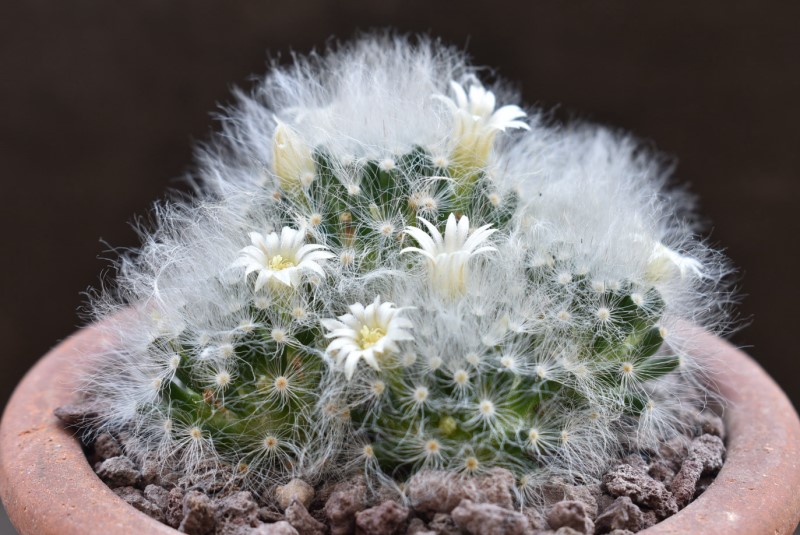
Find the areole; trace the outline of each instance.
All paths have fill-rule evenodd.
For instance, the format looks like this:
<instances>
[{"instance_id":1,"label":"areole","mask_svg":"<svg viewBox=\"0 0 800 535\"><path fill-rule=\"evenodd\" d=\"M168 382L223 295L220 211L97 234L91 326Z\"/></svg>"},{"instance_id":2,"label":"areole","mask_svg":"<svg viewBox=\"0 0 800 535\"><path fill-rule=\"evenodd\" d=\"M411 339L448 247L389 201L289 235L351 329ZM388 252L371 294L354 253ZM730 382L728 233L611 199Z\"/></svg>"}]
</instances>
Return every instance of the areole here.
<instances>
[{"instance_id":1,"label":"areole","mask_svg":"<svg viewBox=\"0 0 800 535\"><path fill-rule=\"evenodd\" d=\"M113 493L92 471L78 442L53 415L53 409L70 401L74 391L76 371L107 342L99 328L87 327L66 340L41 359L18 386L6 408L0 428L0 496L13 523L22 534L63 535L151 533L168 535L179 533L134 509ZM707 362L716 389L730 401L724 414L728 434L726 463L714 482L705 493L678 514L640 533L648 535L694 533L724 533L729 535L791 534L800 519L800 419L786 396L768 375L748 356L723 340L705 333L697 333L697 358Z\"/></svg>"}]
</instances>

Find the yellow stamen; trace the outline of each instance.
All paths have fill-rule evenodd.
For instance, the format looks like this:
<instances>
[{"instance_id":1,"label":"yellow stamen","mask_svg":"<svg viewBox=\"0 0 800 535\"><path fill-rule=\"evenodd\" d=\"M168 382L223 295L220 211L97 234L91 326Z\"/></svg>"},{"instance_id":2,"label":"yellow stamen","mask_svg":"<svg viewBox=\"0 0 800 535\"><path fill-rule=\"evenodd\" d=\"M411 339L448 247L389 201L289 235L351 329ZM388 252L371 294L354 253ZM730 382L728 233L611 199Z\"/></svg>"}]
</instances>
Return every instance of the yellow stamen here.
<instances>
[{"instance_id":1,"label":"yellow stamen","mask_svg":"<svg viewBox=\"0 0 800 535\"><path fill-rule=\"evenodd\" d=\"M385 336L386 332L380 328L372 328L372 329L365 325L362 328L359 333L360 337L360 345L362 349L367 349L373 346Z\"/></svg>"},{"instance_id":2,"label":"yellow stamen","mask_svg":"<svg viewBox=\"0 0 800 535\"><path fill-rule=\"evenodd\" d=\"M293 267L297 264L287 259L285 259L280 255L274 255L270 260L269 264L269 268L274 271L280 271L287 268Z\"/></svg>"}]
</instances>

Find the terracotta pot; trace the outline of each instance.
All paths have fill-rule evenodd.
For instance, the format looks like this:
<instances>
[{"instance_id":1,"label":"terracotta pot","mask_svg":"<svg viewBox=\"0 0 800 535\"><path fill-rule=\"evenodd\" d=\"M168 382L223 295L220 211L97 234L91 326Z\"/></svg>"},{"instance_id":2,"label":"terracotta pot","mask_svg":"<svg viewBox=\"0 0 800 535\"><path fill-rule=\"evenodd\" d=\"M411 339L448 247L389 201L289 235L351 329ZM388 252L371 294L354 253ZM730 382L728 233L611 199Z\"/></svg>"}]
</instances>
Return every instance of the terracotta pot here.
<instances>
[{"instance_id":1,"label":"terracotta pot","mask_svg":"<svg viewBox=\"0 0 800 535\"><path fill-rule=\"evenodd\" d=\"M78 332L51 351L23 379L6 408L0 428L0 495L12 522L22 534L50 535L125 534L135 533L174 534L178 532L148 517L126 504L98 479L86 460L78 442L53 415L54 408L71 401L75 382L74 372L88 356L106 343L100 330L90 326ZM731 401L724 414L728 436L728 458L717 479L702 496L676 515L642 533L649 535L688 533L723 533L727 535L791 534L800 519L800 420L786 396L764 371L746 355L724 341L707 334L699 334L698 339L702 354L714 356L707 359L719 391Z\"/></svg>"}]
</instances>

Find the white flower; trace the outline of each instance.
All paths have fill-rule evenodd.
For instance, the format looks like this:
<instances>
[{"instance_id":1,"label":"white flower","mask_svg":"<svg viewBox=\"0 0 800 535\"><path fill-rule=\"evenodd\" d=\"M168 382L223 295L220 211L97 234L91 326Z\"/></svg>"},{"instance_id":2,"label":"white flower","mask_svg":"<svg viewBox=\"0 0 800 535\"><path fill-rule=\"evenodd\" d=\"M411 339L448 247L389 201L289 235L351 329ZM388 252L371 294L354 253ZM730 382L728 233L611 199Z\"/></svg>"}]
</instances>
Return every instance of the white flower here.
<instances>
[{"instance_id":1,"label":"white flower","mask_svg":"<svg viewBox=\"0 0 800 535\"><path fill-rule=\"evenodd\" d=\"M647 275L649 279L656 282L667 280L679 274L681 278L685 278L689 274L702 278L704 276L702 263L695 259L690 257L684 256L666 246L660 242L656 242L654 246L647 265Z\"/></svg>"},{"instance_id":2,"label":"white flower","mask_svg":"<svg viewBox=\"0 0 800 535\"><path fill-rule=\"evenodd\" d=\"M455 214L451 213L447 221L444 236L440 233L436 227L423 218L417 217L428 229L429 235L417 227L406 227L404 232L416 240L420 247L410 247L403 249L400 253L413 252L421 254L428 259L433 285L438 289L449 295L456 295L464 292L468 273L467 265L471 256L497 250L491 246L478 247L497 230L491 229L489 224L476 229L470 234L469 217L463 216L456 222Z\"/></svg>"},{"instance_id":3,"label":"white flower","mask_svg":"<svg viewBox=\"0 0 800 535\"><path fill-rule=\"evenodd\" d=\"M235 261L233 267L246 267L245 276L257 271L259 273L255 283L255 291L259 290L269 282L273 280L281 284L292 287L299 285L302 272L307 271L314 272L324 277L325 273L318 262L335 256L322 245L316 244L304 244L304 232L287 227L283 227L280 236L274 231L266 236L254 231L250 233L251 245L244 248L240 251L240 258Z\"/></svg>"},{"instance_id":4,"label":"white flower","mask_svg":"<svg viewBox=\"0 0 800 535\"><path fill-rule=\"evenodd\" d=\"M365 307L360 302L349 306L350 313L340 316L338 320L330 319L321 320L322 325L330 332L324 336L333 339L327 347L327 352L334 355L339 366L345 361L344 368L347 379L351 379L357 364L361 358L376 370L380 369L378 358L386 353L399 351L397 341L413 340L413 336L405 330L413 327L408 319L397 316L404 309L399 309L391 302L381 303L379 295L373 303Z\"/></svg>"},{"instance_id":5,"label":"white flower","mask_svg":"<svg viewBox=\"0 0 800 535\"><path fill-rule=\"evenodd\" d=\"M452 110L455 120L454 142L451 157L457 166L468 169L483 168L487 163L496 133L510 128L530 129L528 125L519 119L526 116L525 112L517 105L507 105L495 110L496 99L494 94L475 81L469 86L469 95L461 84L451 80L451 87L456 100L442 95L436 95Z\"/></svg>"},{"instance_id":6,"label":"white flower","mask_svg":"<svg viewBox=\"0 0 800 535\"><path fill-rule=\"evenodd\" d=\"M273 136L273 162L274 172L278 177L281 188L287 191L292 191L299 186L308 187L315 178L315 165L309 148L291 128L279 120Z\"/></svg>"}]
</instances>

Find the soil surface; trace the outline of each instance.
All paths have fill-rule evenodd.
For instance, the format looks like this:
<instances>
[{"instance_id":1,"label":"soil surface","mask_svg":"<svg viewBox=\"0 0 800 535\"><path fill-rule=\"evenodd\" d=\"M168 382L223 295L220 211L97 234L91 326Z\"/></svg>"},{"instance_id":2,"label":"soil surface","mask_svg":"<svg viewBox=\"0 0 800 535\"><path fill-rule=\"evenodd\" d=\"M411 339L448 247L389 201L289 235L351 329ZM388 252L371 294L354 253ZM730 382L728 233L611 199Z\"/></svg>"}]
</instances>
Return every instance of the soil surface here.
<instances>
[{"instance_id":1,"label":"soil surface","mask_svg":"<svg viewBox=\"0 0 800 535\"><path fill-rule=\"evenodd\" d=\"M371 491L362 476L314 487L297 478L257 496L237 484L235 477L219 478L219 466L209 467L208 474L189 478L163 468L153 460L136 463L124 454L126 436L100 433L83 442L87 457L99 477L131 506L166 524L191 535L365 535L439 534L446 535L519 535L630 534L643 530L679 511L709 487L725 458L723 420L707 411L693 417L692 435L662 444L658 451L631 452L612 465L597 484L575 485L554 479L544 485L538 506L521 507L513 488L514 478L506 469L493 469L480 476L463 480L449 473L426 471L415 475L405 487L406 499ZM84 425L96 412L90 402L60 407L55 413L66 425L85 431Z\"/></svg>"}]
</instances>

